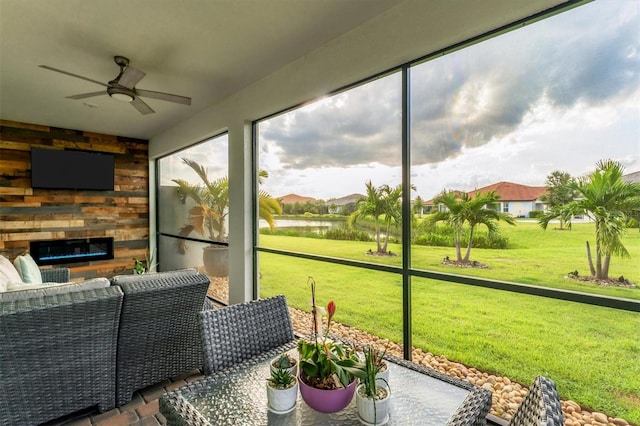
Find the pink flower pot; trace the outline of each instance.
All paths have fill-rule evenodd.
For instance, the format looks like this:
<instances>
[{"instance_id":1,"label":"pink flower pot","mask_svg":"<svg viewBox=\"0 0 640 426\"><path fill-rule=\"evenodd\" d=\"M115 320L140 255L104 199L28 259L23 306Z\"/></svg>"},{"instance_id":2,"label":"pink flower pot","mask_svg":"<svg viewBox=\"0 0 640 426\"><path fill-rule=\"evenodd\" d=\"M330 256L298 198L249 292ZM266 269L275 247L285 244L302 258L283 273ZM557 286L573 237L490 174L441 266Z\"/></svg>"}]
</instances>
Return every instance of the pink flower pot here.
<instances>
[{"instance_id":1,"label":"pink flower pot","mask_svg":"<svg viewBox=\"0 0 640 426\"><path fill-rule=\"evenodd\" d=\"M317 411L327 413L332 413L337 412L345 408L352 401L358 380L353 380L346 388L331 390L319 389L309 386L300 379L299 381L300 393L303 399L309 406Z\"/></svg>"}]
</instances>

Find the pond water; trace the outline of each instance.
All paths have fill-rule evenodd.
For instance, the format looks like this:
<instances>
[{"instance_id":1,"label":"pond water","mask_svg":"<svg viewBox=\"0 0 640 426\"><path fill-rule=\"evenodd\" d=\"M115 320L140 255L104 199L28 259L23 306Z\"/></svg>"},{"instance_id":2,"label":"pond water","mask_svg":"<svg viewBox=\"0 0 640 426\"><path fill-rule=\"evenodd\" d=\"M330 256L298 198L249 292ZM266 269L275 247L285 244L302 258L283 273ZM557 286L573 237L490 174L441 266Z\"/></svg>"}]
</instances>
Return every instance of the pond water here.
<instances>
[{"instance_id":1,"label":"pond water","mask_svg":"<svg viewBox=\"0 0 640 426\"><path fill-rule=\"evenodd\" d=\"M346 224L346 220L341 220L337 221L333 220L329 221L316 219L275 219L275 228L280 230L295 229L303 230L309 232L321 232L330 229L343 228ZM259 229L268 228L267 224L262 218L259 222Z\"/></svg>"}]
</instances>

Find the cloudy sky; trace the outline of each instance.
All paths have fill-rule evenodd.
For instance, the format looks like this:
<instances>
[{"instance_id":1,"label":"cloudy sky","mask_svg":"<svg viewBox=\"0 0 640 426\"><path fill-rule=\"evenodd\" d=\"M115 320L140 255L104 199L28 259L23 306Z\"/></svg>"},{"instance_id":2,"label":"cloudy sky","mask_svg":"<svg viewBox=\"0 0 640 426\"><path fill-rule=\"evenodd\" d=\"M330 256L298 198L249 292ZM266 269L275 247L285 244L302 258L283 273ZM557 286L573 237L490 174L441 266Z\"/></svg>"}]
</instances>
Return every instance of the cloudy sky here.
<instances>
[{"instance_id":1,"label":"cloudy sky","mask_svg":"<svg viewBox=\"0 0 640 426\"><path fill-rule=\"evenodd\" d=\"M411 180L418 190L411 196L432 197L444 189L471 190L502 180L541 187L551 171L560 170L578 176L591 171L598 160L611 158L622 162L628 172L640 171L640 2L633 0L606 0L592 3L471 47L411 68ZM324 199L365 192L365 181L370 180L377 186L384 184L398 185L401 180L400 74L394 74L259 123L260 167L271 174L262 187L276 197L292 193Z\"/></svg>"}]
</instances>

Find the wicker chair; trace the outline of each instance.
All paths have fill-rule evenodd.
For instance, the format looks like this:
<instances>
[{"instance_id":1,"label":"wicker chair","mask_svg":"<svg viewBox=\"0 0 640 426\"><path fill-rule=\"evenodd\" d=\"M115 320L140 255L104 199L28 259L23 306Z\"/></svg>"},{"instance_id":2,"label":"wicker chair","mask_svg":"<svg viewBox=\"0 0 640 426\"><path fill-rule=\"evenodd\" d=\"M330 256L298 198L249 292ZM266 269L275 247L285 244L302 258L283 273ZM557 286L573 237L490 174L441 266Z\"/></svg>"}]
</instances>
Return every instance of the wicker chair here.
<instances>
[{"instance_id":1,"label":"wicker chair","mask_svg":"<svg viewBox=\"0 0 640 426\"><path fill-rule=\"evenodd\" d=\"M41 273L43 282L50 282L63 283L70 282L70 269L66 267L58 267L54 268L39 269Z\"/></svg>"},{"instance_id":2,"label":"wicker chair","mask_svg":"<svg viewBox=\"0 0 640 426\"><path fill-rule=\"evenodd\" d=\"M203 367L202 346L198 324L198 314L206 304L206 295L210 281L208 277L193 270L183 270L153 274L115 276L111 284L120 286L124 293L117 355L116 404L120 406L130 401L134 391L172 377Z\"/></svg>"},{"instance_id":3,"label":"wicker chair","mask_svg":"<svg viewBox=\"0 0 640 426\"><path fill-rule=\"evenodd\" d=\"M34 425L97 405L101 412L115 407L115 366L118 328L123 297L122 290L115 286L69 293L37 296L24 300L6 300L14 294L0 293L0 425Z\"/></svg>"},{"instance_id":4,"label":"wicker chair","mask_svg":"<svg viewBox=\"0 0 640 426\"><path fill-rule=\"evenodd\" d=\"M229 367L244 361L294 340L293 328L285 297L280 295L274 297L233 305L220 309L204 311L200 314L200 319L205 361L205 374L209 374Z\"/></svg>"},{"instance_id":5,"label":"wicker chair","mask_svg":"<svg viewBox=\"0 0 640 426\"><path fill-rule=\"evenodd\" d=\"M538 376L534 381L528 393L523 400L514 415L509 424L511 426L560 426L565 425L560 402L556 387L553 381L543 376Z\"/></svg>"}]
</instances>

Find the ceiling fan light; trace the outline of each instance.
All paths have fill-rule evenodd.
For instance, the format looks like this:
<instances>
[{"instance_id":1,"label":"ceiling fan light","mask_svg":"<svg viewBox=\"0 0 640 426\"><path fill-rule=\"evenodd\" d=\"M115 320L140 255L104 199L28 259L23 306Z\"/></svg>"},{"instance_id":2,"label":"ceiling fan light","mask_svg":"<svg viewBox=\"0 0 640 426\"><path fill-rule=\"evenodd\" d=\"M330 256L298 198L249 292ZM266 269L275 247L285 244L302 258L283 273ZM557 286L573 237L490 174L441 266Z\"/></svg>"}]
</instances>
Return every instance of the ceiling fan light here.
<instances>
[{"instance_id":1,"label":"ceiling fan light","mask_svg":"<svg viewBox=\"0 0 640 426\"><path fill-rule=\"evenodd\" d=\"M132 102L134 99L134 97L127 93L122 93L116 92L114 93L109 93L110 96L115 99L120 101L127 102Z\"/></svg>"}]
</instances>

